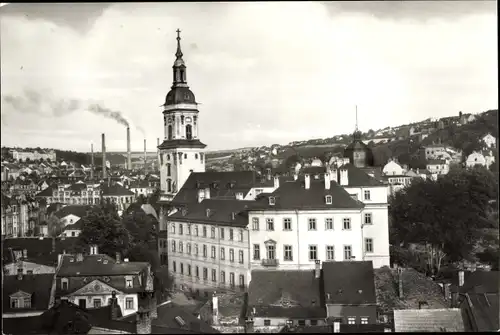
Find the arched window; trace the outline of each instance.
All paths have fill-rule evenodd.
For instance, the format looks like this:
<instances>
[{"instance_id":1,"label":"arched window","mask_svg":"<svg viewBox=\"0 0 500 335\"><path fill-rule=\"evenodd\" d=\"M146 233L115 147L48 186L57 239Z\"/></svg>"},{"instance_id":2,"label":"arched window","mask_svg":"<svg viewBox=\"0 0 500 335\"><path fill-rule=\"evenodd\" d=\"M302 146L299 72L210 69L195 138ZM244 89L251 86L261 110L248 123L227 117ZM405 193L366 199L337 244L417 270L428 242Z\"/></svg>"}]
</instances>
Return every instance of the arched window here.
<instances>
[{"instance_id":1,"label":"arched window","mask_svg":"<svg viewBox=\"0 0 500 335\"><path fill-rule=\"evenodd\" d=\"M187 154L184 154L184 159L187 159Z\"/></svg>"},{"instance_id":2,"label":"arched window","mask_svg":"<svg viewBox=\"0 0 500 335\"><path fill-rule=\"evenodd\" d=\"M171 179L167 179L167 192L172 192L172 184Z\"/></svg>"},{"instance_id":3,"label":"arched window","mask_svg":"<svg viewBox=\"0 0 500 335\"><path fill-rule=\"evenodd\" d=\"M169 125L168 128L168 139L171 140L172 140L173 134L173 132L172 125Z\"/></svg>"},{"instance_id":4,"label":"arched window","mask_svg":"<svg viewBox=\"0 0 500 335\"><path fill-rule=\"evenodd\" d=\"M192 125L188 124L190 125L186 125L186 139L190 140L191 138L192 140Z\"/></svg>"},{"instance_id":5,"label":"arched window","mask_svg":"<svg viewBox=\"0 0 500 335\"><path fill-rule=\"evenodd\" d=\"M184 82L185 74L184 69L180 69L180 77L179 75L180 82Z\"/></svg>"},{"instance_id":6,"label":"arched window","mask_svg":"<svg viewBox=\"0 0 500 335\"><path fill-rule=\"evenodd\" d=\"M171 176L171 164L169 163L167 163L167 176Z\"/></svg>"},{"instance_id":7,"label":"arched window","mask_svg":"<svg viewBox=\"0 0 500 335\"><path fill-rule=\"evenodd\" d=\"M167 160L170 160L170 156L171 155L167 154Z\"/></svg>"}]
</instances>

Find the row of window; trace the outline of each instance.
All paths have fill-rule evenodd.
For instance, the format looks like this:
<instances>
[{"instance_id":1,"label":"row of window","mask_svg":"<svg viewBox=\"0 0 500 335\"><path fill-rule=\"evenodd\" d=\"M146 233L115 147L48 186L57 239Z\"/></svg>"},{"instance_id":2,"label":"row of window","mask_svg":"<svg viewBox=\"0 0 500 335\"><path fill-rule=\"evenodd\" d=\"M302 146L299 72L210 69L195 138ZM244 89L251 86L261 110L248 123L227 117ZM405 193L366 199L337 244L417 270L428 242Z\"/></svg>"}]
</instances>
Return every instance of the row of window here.
<instances>
[{"instance_id":1,"label":"row of window","mask_svg":"<svg viewBox=\"0 0 500 335\"><path fill-rule=\"evenodd\" d=\"M171 160L171 158L170 154L167 154L166 156L166 160L169 161ZM187 159L187 153L184 153L183 155L184 159ZM196 152L194 155L195 160L196 159L198 159L198 155ZM203 153L200 153L200 159L203 160ZM167 163L167 168L169 168L171 164L169 163ZM178 154L182 155L181 153ZM180 157L181 159L181 156Z\"/></svg>"},{"instance_id":2,"label":"row of window","mask_svg":"<svg viewBox=\"0 0 500 335\"><path fill-rule=\"evenodd\" d=\"M182 275L186 274L188 276L193 276L192 270L192 266L190 264L186 264L179 262L179 269L177 268L177 264L174 260L172 263L172 270L175 274L179 270L178 274L179 273ZM220 271L219 276L219 284L226 284L226 275L225 271ZM229 283L231 287L235 287L235 273L230 271L229 276ZM217 269L211 269L211 278L212 282L217 282ZM209 269L204 266L202 270L203 272L203 280L209 281L208 277ZM194 278L200 278L200 266L194 266ZM245 287L245 275L239 275L239 287Z\"/></svg>"},{"instance_id":3,"label":"row of window","mask_svg":"<svg viewBox=\"0 0 500 335\"><path fill-rule=\"evenodd\" d=\"M315 218L308 218L308 230L312 231L314 230L318 230L317 219ZM292 218L283 218L283 230L288 231L292 230ZM325 230L334 230L334 222L333 218L325 218L324 224ZM342 218L342 230L351 230L351 218ZM273 218L266 218L266 230L271 231L275 230L275 223ZM260 222L259 218L252 218L252 230L256 231L260 230ZM373 224L372 213L364 213L364 224Z\"/></svg>"},{"instance_id":4,"label":"row of window","mask_svg":"<svg viewBox=\"0 0 500 335\"><path fill-rule=\"evenodd\" d=\"M293 245L283 245L283 261L293 261ZM318 260L318 245L309 245L308 248L309 250L308 255L310 261ZM276 245L270 244L266 246L266 253L267 259L276 259ZM326 245L325 250L326 260L335 260L335 249L333 245ZM352 245L343 245L343 260L350 260L352 257ZM372 238L365 238L365 253L374 253L374 242ZM259 244L253 244L253 260L257 260L257 261L261 259L260 246Z\"/></svg>"},{"instance_id":5,"label":"row of window","mask_svg":"<svg viewBox=\"0 0 500 335\"><path fill-rule=\"evenodd\" d=\"M133 288L133 277L131 276L125 276L125 287L128 288ZM67 278L61 278L61 286L62 290L68 290L69 288L69 279ZM86 279L87 278L84 278L84 283ZM108 280L109 282L109 279Z\"/></svg>"},{"instance_id":6,"label":"row of window","mask_svg":"<svg viewBox=\"0 0 500 335\"><path fill-rule=\"evenodd\" d=\"M31 308L31 297L19 298L10 297L11 304L11 308L15 309L30 308Z\"/></svg>"},{"instance_id":7,"label":"row of window","mask_svg":"<svg viewBox=\"0 0 500 335\"><path fill-rule=\"evenodd\" d=\"M134 310L134 299L132 298L126 298L125 301L125 309L128 310ZM93 301L93 308L101 308L102 306L102 300L98 298L94 298ZM111 305L111 298L108 298L108 305ZM87 304L82 301L83 302L78 304L81 306L81 305L85 305ZM80 299L83 300L85 299Z\"/></svg>"},{"instance_id":8,"label":"row of window","mask_svg":"<svg viewBox=\"0 0 500 335\"><path fill-rule=\"evenodd\" d=\"M184 245L182 241L179 241L177 249L176 241L171 241L171 250L174 254L175 252L184 253ZM234 263L235 259L235 251L233 248L229 248L229 261ZM204 258L208 258L208 248L206 244L202 244L202 254ZM220 246L220 250L219 254L220 260L225 260L226 258L225 248ZM244 263L244 251L239 249L238 255L239 263L242 264ZM211 246L211 258L216 259L217 250L215 246ZM191 243L187 242L186 245L186 254L191 255L192 252ZM198 244L194 243L194 250L193 255L198 256L199 254L199 249Z\"/></svg>"},{"instance_id":9,"label":"row of window","mask_svg":"<svg viewBox=\"0 0 500 335\"><path fill-rule=\"evenodd\" d=\"M194 225L193 232L191 228L191 225L187 224L186 226L186 230L184 230L184 225L181 223L179 223L178 228L178 235L184 235L184 233L187 235L199 236L199 229L197 225ZM234 229L230 228L228 230L228 239L233 242L234 239ZM219 230L219 238L224 241L225 238L225 228L221 227ZM202 226L202 233L201 237L208 238L208 231L207 226ZM211 226L210 233L210 238L215 239L216 237L216 228ZM241 242L243 241L244 232L242 228L238 232L238 241ZM176 234L176 224L171 224L170 234Z\"/></svg>"},{"instance_id":10,"label":"row of window","mask_svg":"<svg viewBox=\"0 0 500 335\"><path fill-rule=\"evenodd\" d=\"M347 320L348 324L356 324L356 317L347 317ZM363 324L368 324L369 318L370 317L360 317L360 323ZM318 320L312 319L313 320L309 320L309 324L312 326L316 326L318 324ZM271 326L271 320L269 319L265 319L264 322L264 326ZM305 326L306 324L306 320L298 320L298 325L301 326ZM291 325L293 322L292 320L288 320L287 323Z\"/></svg>"}]
</instances>

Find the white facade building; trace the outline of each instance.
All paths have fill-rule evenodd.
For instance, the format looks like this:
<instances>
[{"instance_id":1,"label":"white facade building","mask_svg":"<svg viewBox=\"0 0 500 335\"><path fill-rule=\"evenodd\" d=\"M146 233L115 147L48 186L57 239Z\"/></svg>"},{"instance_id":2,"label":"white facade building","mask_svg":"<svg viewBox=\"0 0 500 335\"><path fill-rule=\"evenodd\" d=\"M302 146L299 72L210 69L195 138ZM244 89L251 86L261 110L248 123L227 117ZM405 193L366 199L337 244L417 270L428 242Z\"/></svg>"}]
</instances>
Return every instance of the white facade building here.
<instances>
[{"instance_id":1,"label":"white facade building","mask_svg":"<svg viewBox=\"0 0 500 335\"><path fill-rule=\"evenodd\" d=\"M487 148L496 148L496 138L490 134L486 134L482 139L482 140Z\"/></svg>"}]
</instances>

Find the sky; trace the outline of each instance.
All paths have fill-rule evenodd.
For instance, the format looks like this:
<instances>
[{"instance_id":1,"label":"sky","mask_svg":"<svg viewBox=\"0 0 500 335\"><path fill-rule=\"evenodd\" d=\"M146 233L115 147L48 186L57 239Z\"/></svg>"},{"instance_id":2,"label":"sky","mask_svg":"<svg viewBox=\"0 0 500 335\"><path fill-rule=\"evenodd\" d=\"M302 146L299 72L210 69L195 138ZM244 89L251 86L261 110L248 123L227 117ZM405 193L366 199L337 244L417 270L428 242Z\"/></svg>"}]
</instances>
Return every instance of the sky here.
<instances>
[{"instance_id":1,"label":"sky","mask_svg":"<svg viewBox=\"0 0 500 335\"><path fill-rule=\"evenodd\" d=\"M368 2L283 2L201 3L187 2L167 3L9 4L0 7L1 109L1 146L42 147L89 152L91 143L99 151L101 134L105 132L107 151L126 151L126 122L131 125L132 150L141 151L146 137L148 151L155 151L157 138L164 139L162 105L172 83L172 68L176 46L176 29L180 29L188 83L199 104L200 139L212 150L287 143L291 141L331 137L338 134L352 133L355 127L355 110L357 105L359 127L362 131L400 125L429 118L455 115L459 112L476 113L498 108L498 73L496 1L372 1ZM109 116L122 117L121 123Z\"/></svg>"}]
</instances>

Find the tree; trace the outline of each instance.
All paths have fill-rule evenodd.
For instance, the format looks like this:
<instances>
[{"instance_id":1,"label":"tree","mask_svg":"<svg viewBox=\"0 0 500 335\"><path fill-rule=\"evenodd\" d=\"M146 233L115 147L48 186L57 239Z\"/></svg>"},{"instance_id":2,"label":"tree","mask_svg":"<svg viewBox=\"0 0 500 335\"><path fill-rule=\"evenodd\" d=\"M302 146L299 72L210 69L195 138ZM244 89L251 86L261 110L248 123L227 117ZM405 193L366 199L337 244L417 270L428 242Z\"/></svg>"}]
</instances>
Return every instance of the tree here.
<instances>
[{"instance_id":1,"label":"tree","mask_svg":"<svg viewBox=\"0 0 500 335\"><path fill-rule=\"evenodd\" d=\"M47 219L48 232L49 236L54 237L55 237L59 236L62 232L64 228L64 225L56 216L52 215Z\"/></svg>"},{"instance_id":2,"label":"tree","mask_svg":"<svg viewBox=\"0 0 500 335\"><path fill-rule=\"evenodd\" d=\"M412 243L422 245L423 251L427 256L428 267L432 271L439 271L443 261L446 259L453 262L472 259L474 246L481 237L481 230L494 227L494 222L488 217L489 201L497 197L497 188L493 174L483 167L479 167L469 170L451 170L447 175L440 178L436 181L430 180L417 180L408 187L395 194L390 200L391 233L393 242L399 245L407 246Z\"/></svg>"},{"instance_id":3,"label":"tree","mask_svg":"<svg viewBox=\"0 0 500 335\"><path fill-rule=\"evenodd\" d=\"M105 203L100 206L95 207L88 211L86 216L82 217L82 228L81 233L78 238L77 249L87 248L90 245L97 245L100 252L114 258L117 252L121 253L126 255L131 246L131 237L129 233L123 226L117 213L116 208L113 204Z\"/></svg>"},{"instance_id":4,"label":"tree","mask_svg":"<svg viewBox=\"0 0 500 335\"><path fill-rule=\"evenodd\" d=\"M151 205L155 210L159 215L160 210L160 206L158 203L160 199L161 195L161 190L160 188L156 188L149 196L147 200L147 203Z\"/></svg>"}]
</instances>

